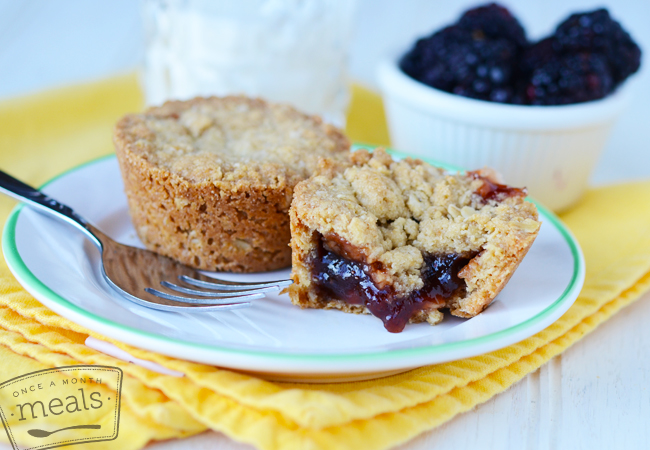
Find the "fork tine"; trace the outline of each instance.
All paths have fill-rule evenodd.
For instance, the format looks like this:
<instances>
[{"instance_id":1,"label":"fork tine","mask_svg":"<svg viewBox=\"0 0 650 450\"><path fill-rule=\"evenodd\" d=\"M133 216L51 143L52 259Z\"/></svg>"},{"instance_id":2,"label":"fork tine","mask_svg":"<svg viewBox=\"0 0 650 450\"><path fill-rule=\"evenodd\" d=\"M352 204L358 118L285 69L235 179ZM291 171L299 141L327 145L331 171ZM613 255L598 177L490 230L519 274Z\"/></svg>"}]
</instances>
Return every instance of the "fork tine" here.
<instances>
[{"instance_id":1,"label":"fork tine","mask_svg":"<svg viewBox=\"0 0 650 450\"><path fill-rule=\"evenodd\" d=\"M282 288L275 285L271 286L245 289L237 289L209 288L202 285L200 287L206 290L191 289L186 287L177 285L166 281L161 281L162 285L170 289L183 293L201 296L232 297L235 293L239 292L243 294L271 292Z\"/></svg>"},{"instance_id":2,"label":"fork tine","mask_svg":"<svg viewBox=\"0 0 650 450\"><path fill-rule=\"evenodd\" d=\"M266 288L254 289L239 291L230 290L226 291L211 291L191 289L171 283L167 281L161 281L160 284L167 288L181 293L205 297L227 297L232 298L237 296L267 292L276 288Z\"/></svg>"},{"instance_id":3,"label":"fork tine","mask_svg":"<svg viewBox=\"0 0 650 450\"><path fill-rule=\"evenodd\" d=\"M241 291L260 290L265 288L272 289L281 289L292 284L294 280L282 280L270 282L255 283L241 282L231 282L223 280L207 281L200 280L184 275L180 275L179 279L186 283L198 287L226 291L230 290L235 291Z\"/></svg>"},{"instance_id":4,"label":"fork tine","mask_svg":"<svg viewBox=\"0 0 650 450\"><path fill-rule=\"evenodd\" d=\"M152 288L145 288L145 291L155 296L169 300L185 303L195 304L216 305L243 305L240 307L249 306L251 301L265 296L262 294L252 294L233 296L226 298L192 298L179 296L162 292Z\"/></svg>"}]
</instances>

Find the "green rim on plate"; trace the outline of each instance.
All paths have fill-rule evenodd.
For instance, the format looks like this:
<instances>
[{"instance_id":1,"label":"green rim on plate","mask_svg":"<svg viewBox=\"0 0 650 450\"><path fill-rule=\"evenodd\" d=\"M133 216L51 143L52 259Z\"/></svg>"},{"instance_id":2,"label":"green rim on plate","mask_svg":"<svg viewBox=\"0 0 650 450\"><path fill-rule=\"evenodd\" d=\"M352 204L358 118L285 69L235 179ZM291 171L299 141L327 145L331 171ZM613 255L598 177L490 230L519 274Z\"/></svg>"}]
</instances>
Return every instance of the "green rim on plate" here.
<instances>
[{"instance_id":1,"label":"green rim on plate","mask_svg":"<svg viewBox=\"0 0 650 450\"><path fill-rule=\"evenodd\" d=\"M488 335L462 341L405 349L340 354L272 353L256 350L238 349L198 343L181 341L121 324L89 312L70 302L56 293L38 279L29 269L21 258L16 245L16 227L19 215L24 205L17 205L8 217L2 236L2 244L4 255L8 264L16 275L30 286L32 290L55 304L102 326L115 329L137 336L165 343L184 346L188 348L259 357L268 360L284 360L288 361L307 360L330 362L356 360L378 360L429 355L457 350L478 345L485 345L511 334L515 334L544 320L562 306L567 297L574 295L581 287L580 281L584 278L585 268L581 251L575 239L558 217L534 200L527 198L536 205L543 219L549 221L561 234L570 248L574 262L571 280L560 297L538 314L514 326ZM116 156L108 155L83 164L62 173L40 187L43 188L62 177L91 165L99 163ZM420 158L431 164L453 171L463 170L456 167L425 158ZM408 154L387 148L390 154L399 158L409 157ZM365 148L370 150L376 146L359 144L354 149Z\"/></svg>"}]
</instances>

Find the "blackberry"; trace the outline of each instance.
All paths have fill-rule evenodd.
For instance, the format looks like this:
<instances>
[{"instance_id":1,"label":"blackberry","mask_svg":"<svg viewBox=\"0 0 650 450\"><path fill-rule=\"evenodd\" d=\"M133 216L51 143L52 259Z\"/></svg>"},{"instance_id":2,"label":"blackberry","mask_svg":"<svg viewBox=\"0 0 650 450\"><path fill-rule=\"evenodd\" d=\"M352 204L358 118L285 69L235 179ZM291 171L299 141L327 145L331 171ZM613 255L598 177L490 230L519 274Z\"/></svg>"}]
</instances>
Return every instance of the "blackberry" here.
<instances>
[{"instance_id":1,"label":"blackberry","mask_svg":"<svg viewBox=\"0 0 650 450\"><path fill-rule=\"evenodd\" d=\"M522 52L518 62L518 69L521 74L528 75L536 68L541 66L560 54L556 48L555 40L553 37L549 37L529 46Z\"/></svg>"},{"instance_id":2,"label":"blackberry","mask_svg":"<svg viewBox=\"0 0 650 450\"><path fill-rule=\"evenodd\" d=\"M558 26L554 35L557 50L562 53L591 52L603 54L612 68L612 73L615 83L619 83L633 73L637 71L640 65L641 50L619 23L612 19L607 9L599 9L591 12L573 14Z\"/></svg>"},{"instance_id":3,"label":"blackberry","mask_svg":"<svg viewBox=\"0 0 650 450\"><path fill-rule=\"evenodd\" d=\"M495 3L491 3L466 11L461 17L458 22L459 27L476 34L482 34L488 38L506 39L521 48L527 45L527 41L524 29L516 18L512 15L508 9Z\"/></svg>"},{"instance_id":4,"label":"blackberry","mask_svg":"<svg viewBox=\"0 0 650 450\"><path fill-rule=\"evenodd\" d=\"M611 70L606 57L598 53L581 52L562 54L557 52L554 47L555 42L553 38L547 38L532 46L523 53L521 62L522 76L519 81L518 90L527 104L538 105L559 105L577 103L603 98L613 90L615 85Z\"/></svg>"},{"instance_id":5,"label":"blackberry","mask_svg":"<svg viewBox=\"0 0 650 450\"><path fill-rule=\"evenodd\" d=\"M450 26L426 38L418 40L412 50L405 55L400 62L401 69L411 77L437 89L473 98L501 102L510 102L512 95L511 81L514 64L518 51L517 46L509 40L503 38L491 39L482 34L472 32L457 26Z\"/></svg>"},{"instance_id":6,"label":"blackberry","mask_svg":"<svg viewBox=\"0 0 650 450\"><path fill-rule=\"evenodd\" d=\"M641 50L619 23L613 20L606 9L574 14L559 25L553 35L532 45L528 43L523 27L507 9L493 2L465 12L455 24L417 41L414 47L400 60L400 67L407 75L432 87L448 92L477 99L503 103L545 105L558 105L584 102L605 97L630 75L639 69Z\"/></svg>"}]
</instances>

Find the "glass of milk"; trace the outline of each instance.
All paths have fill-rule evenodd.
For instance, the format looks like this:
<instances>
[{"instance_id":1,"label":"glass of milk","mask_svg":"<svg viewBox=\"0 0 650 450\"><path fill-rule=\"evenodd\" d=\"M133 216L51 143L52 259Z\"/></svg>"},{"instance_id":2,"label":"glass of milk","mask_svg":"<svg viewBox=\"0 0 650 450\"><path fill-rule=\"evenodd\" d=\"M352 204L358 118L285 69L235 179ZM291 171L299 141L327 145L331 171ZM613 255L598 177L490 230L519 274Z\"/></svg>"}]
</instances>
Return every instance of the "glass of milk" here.
<instances>
[{"instance_id":1,"label":"glass of milk","mask_svg":"<svg viewBox=\"0 0 650 450\"><path fill-rule=\"evenodd\" d=\"M343 125L348 98L346 70L356 4L355 0L143 0L143 9L146 41L145 62L141 77L147 104L158 105L169 99L187 99L197 96L243 94L276 102L288 103L307 113L321 115L324 120L339 126Z\"/></svg>"}]
</instances>

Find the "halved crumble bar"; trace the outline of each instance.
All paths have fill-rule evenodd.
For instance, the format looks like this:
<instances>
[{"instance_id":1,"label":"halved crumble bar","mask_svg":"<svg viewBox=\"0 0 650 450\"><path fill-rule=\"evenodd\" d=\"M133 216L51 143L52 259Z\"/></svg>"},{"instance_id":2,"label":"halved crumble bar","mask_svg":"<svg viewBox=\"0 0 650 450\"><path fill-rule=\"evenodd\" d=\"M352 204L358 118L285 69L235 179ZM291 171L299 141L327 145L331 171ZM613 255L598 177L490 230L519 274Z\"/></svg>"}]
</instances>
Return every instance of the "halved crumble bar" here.
<instances>
[{"instance_id":1,"label":"halved crumble bar","mask_svg":"<svg viewBox=\"0 0 650 450\"><path fill-rule=\"evenodd\" d=\"M389 332L400 332L408 322L428 322L435 325L443 319L442 309L448 309L455 316L473 317L487 307L505 285L531 246L540 228L537 210L533 204L524 200L525 190L502 185L495 173L489 170L452 174L419 160L408 158L397 162L381 148L372 153L362 150L352 153L349 164L323 159L315 175L296 186L290 211L293 285L288 289L292 302L304 308L334 308L353 313L370 313L380 318Z\"/></svg>"}]
</instances>

